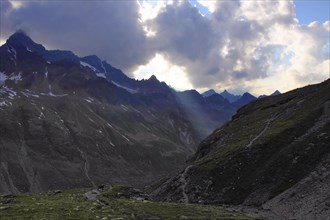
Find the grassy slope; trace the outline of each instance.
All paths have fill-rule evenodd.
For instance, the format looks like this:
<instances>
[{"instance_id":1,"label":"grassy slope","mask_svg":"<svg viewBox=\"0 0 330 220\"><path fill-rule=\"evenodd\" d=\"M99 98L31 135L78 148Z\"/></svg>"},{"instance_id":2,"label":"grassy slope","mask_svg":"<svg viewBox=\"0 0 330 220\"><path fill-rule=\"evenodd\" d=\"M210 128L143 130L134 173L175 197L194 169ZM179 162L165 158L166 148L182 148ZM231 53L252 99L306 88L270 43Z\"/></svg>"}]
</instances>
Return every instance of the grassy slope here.
<instances>
[{"instance_id":1,"label":"grassy slope","mask_svg":"<svg viewBox=\"0 0 330 220\"><path fill-rule=\"evenodd\" d=\"M267 130L254 142L254 146L262 144L280 137L286 131L292 128L296 129L298 124L306 127L298 127L302 131L295 134L297 136L308 129L307 123L311 124L319 117L323 110L322 104L329 99L329 95L326 95L328 87L319 93L310 95L308 102L302 98L296 98L297 95L293 92L279 97L274 97L271 101L270 99L254 103L241 109L239 113L242 116L237 120L230 121L230 124L223 129L216 131L210 138L220 139L219 137L225 137L226 141L225 147L217 147L217 151L210 153L196 162L203 165L206 162L214 163L215 162L220 162L232 153L245 148L254 137L263 130L267 121L273 118ZM301 100L301 106L295 104Z\"/></svg>"},{"instance_id":2,"label":"grassy slope","mask_svg":"<svg viewBox=\"0 0 330 220\"><path fill-rule=\"evenodd\" d=\"M100 218L117 219L253 219L237 213L229 212L217 207L189 204L162 203L147 201L146 200L140 201L121 197L121 187L114 187L104 191L99 195L97 200L91 201L86 201L83 196L87 189L77 189L65 191L57 194L52 193L34 194L21 194L13 198L9 196L0 196L0 219L96 219Z\"/></svg>"},{"instance_id":3,"label":"grassy slope","mask_svg":"<svg viewBox=\"0 0 330 220\"><path fill-rule=\"evenodd\" d=\"M183 198L182 187L188 195L190 203L219 204L239 204L260 205L299 182L304 176L313 171L316 165L323 160L325 155L329 154L330 123L327 118L329 117L328 108L330 97L330 80L323 83L294 90L279 96L261 99L242 107L229 123L216 130L200 144L192 164L187 171L184 177L186 184L182 184L182 172L157 188L152 194L154 198L160 201L179 201Z\"/></svg>"},{"instance_id":4,"label":"grassy slope","mask_svg":"<svg viewBox=\"0 0 330 220\"><path fill-rule=\"evenodd\" d=\"M213 151L200 158L195 162L199 166L199 170L203 175L208 174L213 177L215 190L222 193L224 188L230 186L231 188L222 197L227 201L238 203L243 201L249 193L263 186L271 190L270 197L275 196L296 183L304 176L311 171L317 162L321 159L323 155L329 152L326 142L326 137L330 135L329 130L329 123L316 132L312 132L299 141L299 137L301 137L318 121L320 116L324 113L324 103L329 100L329 81L320 86L318 85L308 87L285 94L281 96L258 101L241 109L235 119L226 126L216 131L209 138L209 143L204 144L205 148L214 142ZM247 147L251 140L264 130L267 124L267 121L271 121L260 137L255 140L250 148ZM317 136L324 133L323 137Z\"/></svg>"}]
</instances>

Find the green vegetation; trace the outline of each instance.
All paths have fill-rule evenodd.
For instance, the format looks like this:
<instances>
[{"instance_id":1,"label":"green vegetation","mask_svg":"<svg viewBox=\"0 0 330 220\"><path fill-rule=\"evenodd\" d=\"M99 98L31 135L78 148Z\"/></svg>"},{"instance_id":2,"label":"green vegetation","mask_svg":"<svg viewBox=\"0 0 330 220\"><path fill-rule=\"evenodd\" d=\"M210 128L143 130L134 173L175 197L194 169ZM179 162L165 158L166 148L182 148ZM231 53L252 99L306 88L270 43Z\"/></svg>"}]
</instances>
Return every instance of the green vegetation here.
<instances>
[{"instance_id":1,"label":"green vegetation","mask_svg":"<svg viewBox=\"0 0 330 220\"><path fill-rule=\"evenodd\" d=\"M322 104L326 102L329 97L323 88L316 94L314 90L306 92L302 97L297 96L295 91L270 99L260 100L250 104L241 108L236 116L239 119L233 120L222 130L213 134L209 138L213 142L215 146L213 151L196 161L202 170L208 171L213 169L226 162L228 158L232 157L240 151L247 151L247 145L264 130L263 134L254 140L252 148L262 148L269 145L269 142L281 141L280 146L284 146L290 143L307 131L322 114L323 110ZM209 148L210 143L206 143L202 148ZM305 98L307 93L310 97L307 102ZM216 140L222 139L221 142ZM306 90L311 89L307 87Z\"/></svg>"},{"instance_id":2,"label":"green vegetation","mask_svg":"<svg viewBox=\"0 0 330 220\"><path fill-rule=\"evenodd\" d=\"M185 181L184 188L189 194L189 202L202 202L212 204L246 204L258 206L277 196L301 181L307 175L315 170L320 162L324 160L329 153L330 126L329 121L329 92L330 85L328 81L323 84L305 87L279 96L258 100L241 108L229 123L213 132L209 137L202 141L199 146L192 165L184 177ZM162 201L166 200L177 201L182 197L178 188L182 186L182 173L170 182L162 185L162 189L157 198Z\"/></svg>"},{"instance_id":3,"label":"green vegetation","mask_svg":"<svg viewBox=\"0 0 330 220\"><path fill-rule=\"evenodd\" d=\"M219 207L191 204L161 203L144 200L142 196L135 199L127 198L132 195L127 195L127 191L132 190L131 188L116 186L105 190L98 196L96 200L86 200L83 195L89 189L79 189L71 190L55 193L27 194L20 194L16 196L8 195L4 195L0 196L0 219L253 219L237 213L229 212Z\"/></svg>"}]
</instances>

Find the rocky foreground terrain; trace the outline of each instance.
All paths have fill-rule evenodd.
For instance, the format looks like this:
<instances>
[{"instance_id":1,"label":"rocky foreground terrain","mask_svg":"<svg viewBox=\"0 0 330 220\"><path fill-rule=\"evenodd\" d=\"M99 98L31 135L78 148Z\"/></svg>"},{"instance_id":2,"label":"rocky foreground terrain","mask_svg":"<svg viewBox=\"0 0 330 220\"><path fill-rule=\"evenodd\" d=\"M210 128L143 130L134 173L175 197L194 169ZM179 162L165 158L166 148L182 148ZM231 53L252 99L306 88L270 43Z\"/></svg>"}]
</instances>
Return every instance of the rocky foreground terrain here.
<instances>
[{"instance_id":1,"label":"rocky foreground terrain","mask_svg":"<svg viewBox=\"0 0 330 220\"><path fill-rule=\"evenodd\" d=\"M329 219L330 213L330 166L330 79L322 83L294 90L279 96L264 98L253 102L241 108L230 122L216 130L200 144L191 164L174 177L155 184L153 188L153 198L160 201L207 204L226 204L233 210L243 211L272 219Z\"/></svg>"}]
</instances>

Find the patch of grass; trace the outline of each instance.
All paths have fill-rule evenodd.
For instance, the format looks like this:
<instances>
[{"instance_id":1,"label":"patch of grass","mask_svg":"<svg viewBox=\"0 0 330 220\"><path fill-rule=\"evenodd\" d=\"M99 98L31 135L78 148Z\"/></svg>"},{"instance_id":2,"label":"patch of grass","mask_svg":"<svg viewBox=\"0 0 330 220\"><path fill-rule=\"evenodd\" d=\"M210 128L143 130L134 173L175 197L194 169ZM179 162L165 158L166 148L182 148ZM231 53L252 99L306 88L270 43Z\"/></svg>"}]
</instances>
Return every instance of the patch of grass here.
<instances>
[{"instance_id":1,"label":"patch of grass","mask_svg":"<svg viewBox=\"0 0 330 220\"><path fill-rule=\"evenodd\" d=\"M191 204L162 203L149 201L141 199L141 200L118 197L122 191L127 191L128 187L116 186L102 192L95 201L88 201L84 199L83 194L88 189L79 189L63 191L62 193L22 194L13 197L9 196L0 196L0 219L103 219L192 219L253 219L240 214L226 211L219 207Z\"/></svg>"},{"instance_id":2,"label":"patch of grass","mask_svg":"<svg viewBox=\"0 0 330 220\"><path fill-rule=\"evenodd\" d=\"M0 197L0 206L3 208L0 212L0 219L71 219L75 218L80 219L91 219L93 216L88 211L91 205L89 202L85 201L82 195L83 190L70 190L65 192L56 194L51 193L51 194L44 193L42 194L21 194L11 199L4 197Z\"/></svg>"},{"instance_id":3,"label":"patch of grass","mask_svg":"<svg viewBox=\"0 0 330 220\"><path fill-rule=\"evenodd\" d=\"M137 202L133 200L129 200L121 200L122 204L133 213L135 213L136 218L151 219L186 219L252 219L237 213L230 213L220 208L208 206L192 204L187 204L165 203L158 203L146 201L147 202Z\"/></svg>"}]
</instances>

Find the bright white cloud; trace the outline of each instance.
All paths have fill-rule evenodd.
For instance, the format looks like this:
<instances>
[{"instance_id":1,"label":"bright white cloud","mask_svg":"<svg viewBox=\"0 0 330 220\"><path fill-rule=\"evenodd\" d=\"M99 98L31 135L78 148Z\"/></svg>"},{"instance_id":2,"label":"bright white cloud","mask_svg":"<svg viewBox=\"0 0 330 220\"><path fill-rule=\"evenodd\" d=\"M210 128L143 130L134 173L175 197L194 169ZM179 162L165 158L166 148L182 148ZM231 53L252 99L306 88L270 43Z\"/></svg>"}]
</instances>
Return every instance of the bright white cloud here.
<instances>
[{"instance_id":1,"label":"bright white cloud","mask_svg":"<svg viewBox=\"0 0 330 220\"><path fill-rule=\"evenodd\" d=\"M307 26L301 26L296 18L294 5L292 1L216 1L214 12L207 19L199 15L198 9L188 4L176 4L167 7L152 20L151 27L162 34L158 38L157 45L161 45L161 49L171 63L186 67L189 78L194 87L201 90L206 88L229 89L236 91L250 90L257 94L268 94L277 89L285 91L308 84L316 83L329 78L329 53L325 46L329 44L329 21L322 24L314 22Z\"/></svg>"},{"instance_id":2,"label":"bright white cloud","mask_svg":"<svg viewBox=\"0 0 330 220\"><path fill-rule=\"evenodd\" d=\"M280 26L275 27L268 32L269 37L270 35L268 43L283 45L283 49L280 51L280 55L277 67L273 71L278 80L274 80L274 76L269 78L274 82L283 82L281 83L275 83L278 88L282 87L282 91L286 91L294 88L308 84L317 83L330 77L329 62L329 52L323 50L324 46L329 43L329 30L327 30L327 23L322 24L314 22L307 26L301 26L298 24L294 24L291 28L287 28ZM267 83L267 78L260 82L260 87L263 83Z\"/></svg>"},{"instance_id":3,"label":"bright white cloud","mask_svg":"<svg viewBox=\"0 0 330 220\"><path fill-rule=\"evenodd\" d=\"M24 6L24 2L23 1L15 0L11 0L9 1L13 8L14 9L19 9L23 7Z\"/></svg>"},{"instance_id":4,"label":"bright white cloud","mask_svg":"<svg viewBox=\"0 0 330 220\"><path fill-rule=\"evenodd\" d=\"M140 79L147 79L154 75L161 81L163 81L177 90L185 90L193 88L188 78L186 73L185 68L179 66L173 65L160 54L156 54L147 64L139 66L133 73L135 78Z\"/></svg>"},{"instance_id":5,"label":"bright white cloud","mask_svg":"<svg viewBox=\"0 0 330 220\"><path fill-rule=\"evenodd\" d=\"M215 0L197 0L198 3L205 7L212 13L215 11L216 7L216 5L217 1Z\"/></svg>"},{"instance_id":6,"label":"bright white cloud","mask_svg":"<svg viewBox=\"0 0 330 220\"><path fill-rule=\"evenodd\" d=\"M148 20L153 19L157 16L162 8L164 8L167 3L164 1L158 0L160 1L142 0L138 0L139 8L139 12L141 16L140 18L141 22L144 22Z\"/></svg>"},{"instance_id":7,"label":"bright white cloud","mask_svg":"<svg viewBox=\"0 0 330 220\"><path fill-rule=\"evenodd\" d=\"M275 23L286 24L291 23L295 16L295 10L293 2L288 0L270 1L264 0L266 1L240 1L240 6L241 16L245 17L248 20L252 20L256 21L261 25L271 25Z\"/></svg>"},{"instance_id":8,"label":"bright white cloud","mask_svg":"<svg viewBox=\"0 0 330 220\"><path fill-rule=\"evenodd\" d=\"M1 47L4 43L5 44L6 41L5 40L0 38L0 45Z\"/></svg>"}]
</instances>

